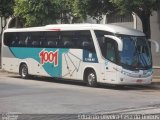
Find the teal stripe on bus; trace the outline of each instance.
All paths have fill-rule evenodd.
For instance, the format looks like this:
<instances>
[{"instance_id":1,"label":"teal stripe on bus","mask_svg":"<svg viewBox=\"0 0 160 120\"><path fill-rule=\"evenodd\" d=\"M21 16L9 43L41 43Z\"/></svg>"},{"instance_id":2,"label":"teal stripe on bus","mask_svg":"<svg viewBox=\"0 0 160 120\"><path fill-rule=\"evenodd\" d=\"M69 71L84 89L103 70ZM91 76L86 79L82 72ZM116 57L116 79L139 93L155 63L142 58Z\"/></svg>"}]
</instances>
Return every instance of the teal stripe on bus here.
<instances>
[{"instance_id":1,"label":"teal stripe on bus","mask_svg":"<svg viewBox=\"0 0 160 120\"><path fill-rule=\"evenodd\" d=\"M41 62L42 56L40 56L40 53L43 51L45 51L43 52L48 54L45 54L45 58L46 61L44 61L43 65L42 65L45 71L52 77L62 77L62 54L66 53L70 50L69 49L65 49L49 48L26 48L14 47L10 47L11 52L13 53L15 57L23 60L24 59L31 58L35 60L40 64L42 64ZM53 56L56 51L58 52L58 65L55 65L53 58ZM53 60L53 61L54 62L49 61L46 60L48 59L47 56L52 57L49 59Z\"/></svg>"}]
</instances>

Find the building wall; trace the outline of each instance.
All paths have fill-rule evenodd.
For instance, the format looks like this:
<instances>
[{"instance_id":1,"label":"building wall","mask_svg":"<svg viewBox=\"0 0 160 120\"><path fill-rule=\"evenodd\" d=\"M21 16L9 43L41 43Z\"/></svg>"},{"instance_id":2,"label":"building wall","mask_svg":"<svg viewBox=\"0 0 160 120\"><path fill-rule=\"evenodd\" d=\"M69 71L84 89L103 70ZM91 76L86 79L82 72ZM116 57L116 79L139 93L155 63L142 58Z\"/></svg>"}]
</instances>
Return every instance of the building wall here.
<instances>
[{"instance_id":1,"label":"building wall","mask_svg":"<svg viewBox=\"0 0 160 120\"><path fill-rule=\"evenodd\" d=\"M158 20L158 13L157 12L153 12L153 17L152 15L150 20L151 22L151 39L156 40L159 44L160 46L160 29L159 25L160 27L160 22ZM153 60L153 64L155 67L159 67L160 69L160 52L158 53L157 54L154 50L155 46L153 44L152 46L152 50Z\"/></svg>"}]
</instances>

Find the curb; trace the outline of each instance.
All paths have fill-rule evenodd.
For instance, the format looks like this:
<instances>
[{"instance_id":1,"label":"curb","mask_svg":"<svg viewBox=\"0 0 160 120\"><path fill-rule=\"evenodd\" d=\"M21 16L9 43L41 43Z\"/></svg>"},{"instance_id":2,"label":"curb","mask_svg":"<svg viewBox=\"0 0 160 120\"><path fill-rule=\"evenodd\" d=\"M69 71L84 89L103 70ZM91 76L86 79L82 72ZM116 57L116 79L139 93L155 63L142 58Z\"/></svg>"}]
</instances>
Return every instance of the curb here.
<instances>
[{"instance_id":1,"label":"curb","mask_svg":"<svg viewBox=\"0 0 160 120\"><path fill-rule=\"evenodd\" d=\"M155 89L160 89L160 82L154 81L156 82L153 82L149 85L148 86Z\"/></svg>"},{"instance_id":2,"label":"curb","mask_svg":"<svg viewBox=\"0 0 160 120\"><path fill-rule=\"evenodd\" d=\"M160 76L153 76L153 79L160 79Z\"/></svg>"}]
</instances>

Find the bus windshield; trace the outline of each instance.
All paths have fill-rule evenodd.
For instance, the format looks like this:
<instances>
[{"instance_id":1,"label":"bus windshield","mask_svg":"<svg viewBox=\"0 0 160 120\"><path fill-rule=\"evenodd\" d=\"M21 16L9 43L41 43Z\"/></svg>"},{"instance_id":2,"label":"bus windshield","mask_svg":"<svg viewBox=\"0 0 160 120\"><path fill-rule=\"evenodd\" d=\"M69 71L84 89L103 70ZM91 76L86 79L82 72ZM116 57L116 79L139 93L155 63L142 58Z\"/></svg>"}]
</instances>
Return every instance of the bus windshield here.
<instances>
[{"instance_id":1,"label":"bus windshield","mask_svg":"<svg viewBox=\"0 0 160 120\"><path fill-rule=\"evenodd\" d=\"M108 35L113 35L114 37L115 33L114 35L108 32L104 31L95 31L97 38L97 39L99 43L102 55L104 58L116 64L118 64L122 66L124 68L130 70L137 70L141 69L143 70L148 69L152 67L152 61L151 52L149 46L149 45L145 36L136 36L126 35L116 34L116 36L120 38L122 40L123 44L123 49L122 51L118 51L117 49L117 45L116 41L106 37L103 36Z\"/></svg>"},{"instance_id":2,"label":"bus windshield","mask_svg":"<svg viewBox=\"0 0 160 120\"><path fill-rule=\"evenodd\" d=\"M123 67L127 69L147 69L151 67L152 66L152 62L150 61L152 61L151 54L149 46L145 37L130 36L120 35L122 36L118 36L122 39L123 43L123 50L120 52L119 53L120 61L119 61L122 66Z\"/></svg>"}]
</instances>

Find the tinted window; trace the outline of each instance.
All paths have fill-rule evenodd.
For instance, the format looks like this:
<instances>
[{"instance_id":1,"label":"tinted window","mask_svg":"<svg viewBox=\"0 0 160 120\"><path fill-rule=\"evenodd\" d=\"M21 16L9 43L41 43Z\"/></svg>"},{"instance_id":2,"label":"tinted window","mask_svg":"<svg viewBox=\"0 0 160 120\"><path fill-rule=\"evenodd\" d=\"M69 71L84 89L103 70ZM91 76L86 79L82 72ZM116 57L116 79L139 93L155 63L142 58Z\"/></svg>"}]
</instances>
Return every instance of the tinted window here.
<instances>
[{"instance_id":1,"label":"tinted window","mask_svg":"<svg viewBox=\"0 0 160 120\"><path fill-rule=\"evenodd\" d=\"M18 36L18 46L22 47L26 47L27 45L27 43L29 39L29 33L25 32L20 32L22 33L15 33L18 34L19 38Z\"/></svg>"},{"instance_id":2,"label":"tinted window","mask_svg":"<svg viewBox=\"0 0 160 120\"><path fill-rule=\"evenodd\" d=\"M92 37L90 31L79 31L77 35L78 37L78 39L76 43L77 44L77 48L91 50L91 51L95 51L95 49Z\"/></svg>"},{"instance_id":3,"label":"tinted window","mask_svg":"<svg viewBox=\"0 0 160 120\"><path fill-rule=\"evenodd\" d=\"M100 39L104 38L104 35L114 35L114 34L106 31L96 30L95 29L95 33L98 40L102 40Z\"/></svg>"},{"instance_id":4,"label":"tinted window","mask_svg":"<svg viewBox=\"0 0 160 120\"><path fill-rule=\"evenodd\" d=\"M104 47L105 38L104 35L113 35L113 33L107 32L107 31L95 30L95 32L97 39L99 43L100 48L102 52L102 55L104 50L101 49Z\"/></svg>"},{"instance_id":5,"label":"tinted window","mask_svg":"<svg viewBox=\"0 0 160 120\"><path fill-rule=\"evenodd\" d=\"M118 46L116 42L113 40L109 38L104 38L102 42L101 40L102 43L100 47L101 47L101 51L104 58L112 62L117 63L118 62L118 58L117 54L118 50Z\"/></svg>"},{"instance_id":6,"label":"tinted window","mask_svg":"<svg viewBox=\"0 0 160 120\"><path fill-rule=\"evenodd\" d=\"M42 45L44 47L54 48L58 47L58 42L60 39L60 33L57 31L49 31L45 32L45 40L43 40Z\"/></svg>"},{"instance_id":7,"label":"tinted window","mask_svg":"<svg viewBox=\"0 0 160 120\"><path fill-rule=\"evenodd\" d=\"M115 42L109 42L108 40L106 47L106 58L111 61L115 63L116 61L116 49Z\"/></svg>"},{"instance_id":8,"label":"tinted window","mask_svg":"<svg viewBox=\"0 0 160 120\"><path fill-rule=\"evenodd\" d=\"M8 46L17 46L19 41L19 38L17 33L13 33L7 32L9 33L5 33L4 36L4 44Z\"/></svg>"},{"instance_id":9,"label":"tinted window","mask_svg":"<svg viewBox=\"0 0 160 120\"><path fill-rule=\"evenodd\" d=\"M94 46L92 38L90 31L62 31L60 35L60 39L58 43L59 47L66 48L82 49L92 49L93 51L94 47Z\"/></svg>"},{"instance_id":10,"label":"tinted window","mask_svg":"<svg viewBox=\"0 0 160 120\"><path fill-rule=\"evenodd\" d=\"M32 32L19 32L5 33L4 37L4 41L5 45L12 47L37 47L46 48L44 47L53 48L67 48L82 49L95 50L91 34L89 30L87 31L56 31Z\"/></svg>"},{"instance_id":11,"label":"tinted window","mask_svg":"<svg viewBox=\"0 0 160 120\"><path fill-rule=\"evenodd\" d=\"M76 43L75 45L76 41L73 39L75 38L76 40L76 36L77 32L73 31L62 31L61 34L61 38L59 42L59 46L63 48L76 48Z\"/></svg>"},{"instance_id":12,"label":"tinted window","mask_svg":"<svg viewBox=\"0 0 160 120\"><path fill-rule=\"evenodd\" d=\"M10 47L42 47L41 44L42 44L41 41L43 40L44 36L43 37L43 32L30 32L32 33L28 32L14 32L10 33L5 33L4 38L4 44Z\"/></svg>"},{"instance_id":13,"label":"tinted window","mask_svg":"<svg viewBox=\"0 0 160 120\"><path fill-rule=\"evenodd\" d=\"M42 44L43 32L32 32L31 34L30 32L26 41L27 47L41 47Z\"/></svg>"}]
</instances>

